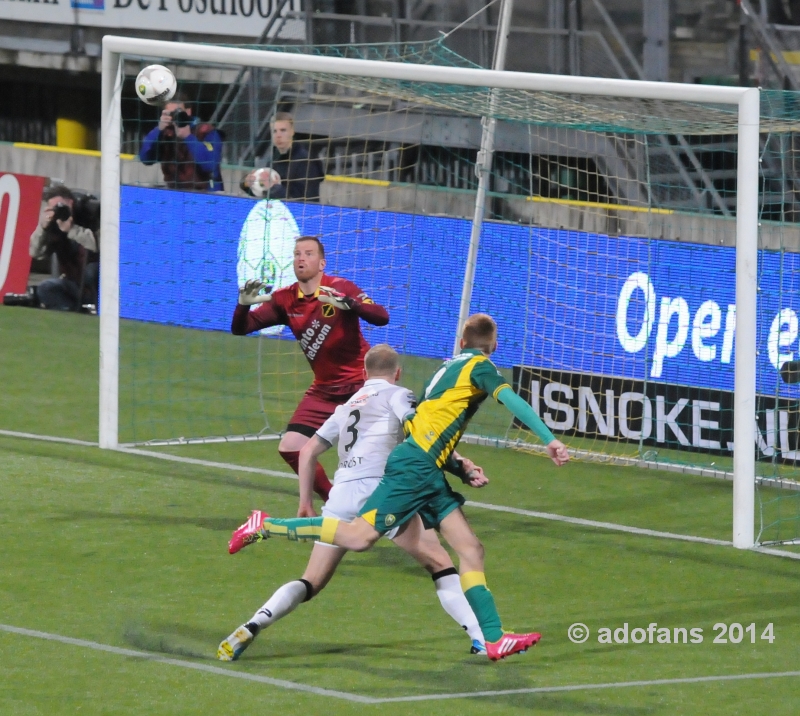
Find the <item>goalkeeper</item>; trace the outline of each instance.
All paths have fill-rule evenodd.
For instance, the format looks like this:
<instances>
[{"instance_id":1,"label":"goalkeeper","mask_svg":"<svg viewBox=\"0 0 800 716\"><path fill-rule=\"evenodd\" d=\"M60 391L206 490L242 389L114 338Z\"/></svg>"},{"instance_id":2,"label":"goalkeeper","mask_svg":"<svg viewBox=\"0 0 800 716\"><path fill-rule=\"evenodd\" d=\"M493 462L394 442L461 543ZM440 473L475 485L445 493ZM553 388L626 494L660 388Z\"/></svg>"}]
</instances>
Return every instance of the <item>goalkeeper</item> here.
<instances>
[{"instance_id":1,"label":"goalkeeper","mask_svg":"<svg viewBox=\"0 0 800 716\"><path fill-rule=\"evenodd\" d=\"M427 384L414 417L406 425L407 438L390 454L383 479L359 513L360 517L349 523L330 517L297 518L282 520L264 516L260 526L247 523L234 532L229 548L231 552L251 542L268 537L273 533L314 539L355 551L366 551L384 534L400 525L400 535L415 515L419 513L425 527L437 529L458 555L461 585L485 637L488 658L494 661L525 650L539 641L540 633L515 634L503 632L493 596L486 586L483 546L472 531L461 508L465 498L452 490L444 475L444 470L453 467L453 453L470 420L484 400L491 395L507 407L512 414L530 428L545 445L549 456L558 467L569 460L566 446L556 439L532 408L512 390L489 359L497 345L497 326L487 314L475 314L465 322L460 354L442 365Z\"/></svg>"},{"instance_id":2,"label":"goalkeeper","mask_svg":"<svg viewBox=\"0 0 800 716\"><path fill-rule=\"evenodd\" d=\"M281 458L298 474L299 451L341 404L347 401L363 384L364 357L370 347L361 331L359 318L375 326L384 326L390 321L386 309L376 304L352 282L342 278L324 275L325 253L323 244L316 236L302 236L294 242L293 267L297 282L273 292L259 280L249 280L239 291L239 299L232 319L231 332L241 336L270 326L287 325L297 340L314 373L314 379L289 421L278 448ZM331 484L322 466L318 464L313 488L323 500L327 500Z\"/></svg>"}]
</instances>

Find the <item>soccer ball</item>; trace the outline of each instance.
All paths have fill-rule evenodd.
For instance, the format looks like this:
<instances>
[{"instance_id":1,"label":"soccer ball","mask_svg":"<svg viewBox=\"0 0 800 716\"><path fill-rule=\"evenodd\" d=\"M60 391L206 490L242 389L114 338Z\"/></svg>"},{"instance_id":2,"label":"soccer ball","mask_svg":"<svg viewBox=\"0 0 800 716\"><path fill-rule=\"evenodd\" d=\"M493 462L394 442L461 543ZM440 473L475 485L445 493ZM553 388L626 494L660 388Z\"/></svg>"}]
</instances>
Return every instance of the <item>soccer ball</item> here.
<instances>
[{"instance_id":1,"label":"soccer ball","mask_svg":"<svg viewBox=\"0 0 800 716\"><path fill-rule=\"evenodd\" d=\"M145 67L138 75L135 83L137 95L141 101L149 105L157 106L165 104L174 96L177 89L177 82L173 73L167 67L155 64Z\"/></svg>"},{"instance_id":2,"label":"soccer ball","mask_svg":"<svg viewBox=\"0 0 800 716\"><path fill-rule=\"evenodd\" d=\"M263 198L267 196L271 187L275 185L280 184L281 180L279 173L275 169L267 168L262 168L255 171L251 185L251 191L254 196L258 198Z\"/></svg>"}]
</instances>

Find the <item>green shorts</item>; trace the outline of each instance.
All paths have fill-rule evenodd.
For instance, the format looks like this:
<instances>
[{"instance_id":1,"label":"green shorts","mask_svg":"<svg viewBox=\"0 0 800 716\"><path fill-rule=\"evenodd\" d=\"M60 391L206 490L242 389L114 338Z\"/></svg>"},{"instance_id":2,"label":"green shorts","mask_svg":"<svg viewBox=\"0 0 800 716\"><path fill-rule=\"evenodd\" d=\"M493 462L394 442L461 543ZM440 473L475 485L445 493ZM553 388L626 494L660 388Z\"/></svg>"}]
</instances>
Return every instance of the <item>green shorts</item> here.
<instances>
[{"instance_id":1,"label":"green shorts","mask_svg":"<svg viewBox=\"0 0 800 716\"><path fill-rule=\"evenodd\" d=\"M464 504L465 498L451 488L443 472L425 452L412 443L403 442L394 449L388 459L383 477L377 488L367 500L359 514L382 534L403 524L419 513L426 529L436 528L447 515Z\"/></svg>"}]
</instances>

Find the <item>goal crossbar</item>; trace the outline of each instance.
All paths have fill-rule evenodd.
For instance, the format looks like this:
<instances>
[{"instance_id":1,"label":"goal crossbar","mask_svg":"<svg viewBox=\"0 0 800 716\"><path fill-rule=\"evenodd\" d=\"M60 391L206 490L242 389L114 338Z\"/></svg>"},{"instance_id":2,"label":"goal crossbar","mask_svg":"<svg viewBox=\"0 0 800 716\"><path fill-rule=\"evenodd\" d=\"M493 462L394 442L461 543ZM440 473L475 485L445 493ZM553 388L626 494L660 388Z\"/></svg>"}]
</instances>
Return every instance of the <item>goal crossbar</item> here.
<instances>
[{"instance_id":1,"label":"goal crossbar","mask_svg":"<svg viewBox=\"0 0 800 716\"><path fill-rule=\"evenodd\" d=\"M683 101L737 105L751 89L745 88L543 74L432 65L420 65L397 62L321 56L233 47L226 47L112 36L104 36L103 41L103 54L145 58L159 58L310 73L336 74L350 76L517 90L541 91L673 101Z\"/></svg>"},{"instance_id":2,"label":"goal crossbar","mask_svg":"<svg viewBox=\"0 0 800 716\"><path fill-rule=\"evenodd\" d=\"M734 392L734 436L733 545L740 548L754 547L756 384L756 331L760 94L758 89L539 74L332 57L111 36L103 37L102 70L101 179L102 250L101 255L100 379L99 447L113 449L118 447L119 367L119 242L122 57L194 61L224 65L254 67L295 72L537 92L711 104L735 105L738 115L736 270L736 330Z\"/></svg>"}]
</instances>

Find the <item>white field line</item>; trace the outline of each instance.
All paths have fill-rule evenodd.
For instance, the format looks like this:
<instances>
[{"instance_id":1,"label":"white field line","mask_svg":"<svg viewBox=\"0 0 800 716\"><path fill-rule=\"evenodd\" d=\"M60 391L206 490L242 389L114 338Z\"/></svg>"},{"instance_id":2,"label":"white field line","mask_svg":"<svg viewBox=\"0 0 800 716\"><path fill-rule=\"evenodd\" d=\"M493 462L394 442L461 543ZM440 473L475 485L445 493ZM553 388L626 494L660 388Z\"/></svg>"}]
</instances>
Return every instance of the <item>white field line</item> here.
<instances>
[{"instance_id":1,"label":"white field line","mask_svg":"<svg viewBox=\"0 0 800 716\"><path fill-rule=\"evenodd\" d=\"M90 447L97 447L99 443L73 439L20 432L5 430L0 430L0 435L9 437L29 439L49 442L62 443Z\"/></svg>"},{"instance_id":2,"label":"white field line","mask_svg":"<svg viewBox=\"0 0 800 716\"><path fill-rule=\"evenodd\" d=\"M192 458L137 448L125 447L118 447L116 450L124 453L201 466L243 472L261 474L273 477L292 479L297 480L296 474L260 468L211 461Z\"/></svg>"},{"instance_id":3,"label":"white field line","mask_svg":"<svg viewBox=\"0 0 800 716\"><path fill-rule=\"evenodd\" d=\"M466 501L466 505L471 507L509 513L541 519L561 522L594 528L610 530L646 536L724 546L732 546L732 541L727 541L700 537L633 527L616 524L535 511L471 501ZM800 554L796 555L800 558Z\"/></svg>"},{"instance_id":4,"label":"white field line","mask_svg":"<svg viewBox=\"0 0 800 716\"><path fill-rule=\"evenodd\" d=\"M203 460L129 447L119 446L116 451L137 455L207 467L259 474L273 477L297 479L295 474L254 467L242 466L232 464ZM89 447L97 447L99 443L73 439L20 432L5 430L0 430L0 436L28 439Z\"/></svg>"},{"instance_id":5,"label":"white field line","mask_svg":"<svg viewBox=\"0 0 800 716\"><path fill-rule=\"evenodd\" d=\"M789 551L768 547L764 547L756 546L753 551L766 554L775 556L786 557L794 559L800 559L800 553L789 552Z\"/></svg>"},{"instance_id":6,"label":"white field line","mask_svg":"<svg viewBox=\"0 0 800 716\"><path fill-rule=\"evenodd\" d=\"M467 506L499 512L504 512L546 520L555 521L581 526L665 539L730 547L732 542L723 540L659 531L585 519L473 501L466 501ZM204 460L137 448L119 447L116 451L152 458L219 469L266 475L272 477L297 480L297 476L292 473ZM0 435L95 447L97 443L54 437L0 430ZM765 547L756 547L753 551L771 555L800 560L800 553Z\"/></svg>"},{"instance_id":7,"label":"white field line","mask_svg":"<svg viewBox=\"0 0 800 716\"><path fill-rule=\"evenodd\" d=\"M708 676L609 683L535 687L518 689L418 695L382 698L365 696L288 681L182 659L177 659L150 652L137 651L55 634L0 624L0 631L104 652L127 657L140 659L268 685L330 698L371 705L404 702L437 701L469 698L584 691L610 689L660 686L795 677L800 676L799 671Z\"/></svg>"},{"instance_id":8,"label":"white field line","mask_svg":"<svg viewBox=\"0 0 800 716\"><path fill-rule=\"evenodd\" d=\"M525 694L537 694L637 687L648 687L669 685L688 684L793 677L800 677L800 671L759 673L679 678L606 683L524 688L520 689L425 695L376 699L372 703L389 703L422 701L445 700L480 697L490 697Z\"/></svg>"},{"instance_id":9,"label":"white field line","mask_svg":"<svg viewBox=\"0 0 800 716\"><path fill-rule=\"evenodd\" d=\"M629 466L724 480L733 482L733 473L712 467L691 466L623 456L610 456L590 451L568 448L571 457L596 464L610 465ZM543 456L546 452L544 446L533 444L518 440L487 438L470 434L466 434L461 438L461 442L490 447L515 449L524 452L535 453ZM792 490L800 490L800 481L787 478L757 477L755 479L757 484L769 487Z\"/></svg>"},{"instance_id":10,"label":"white field line","mask_svg":"<svg viewBox=\"0 0 800 716\"><path fill-rule=\"evenodd\" d=\"M233 443L280 440L281 436L277 434L257 435L249 434L251 435L226 436L222 436L199 438L177 438L161 440L151 440L140 443L129 443L123 444L119 447L152 447L179 446L203 444L228 443Z\"/></svg>"},{"instance_id":11,"label":"white field line","mask_svg":"<svg viewBox=\"0 0 800 716\"><path fill-rule=\"evenodd\" d=\"M691 466L617 455L605 455L591 451L572 448L568 448L569 455L573 458L599 464L637 467L692 475L732 481L734 473L710 467ZM528 443L518 439L489 438L470 434L466 434L461 438L461 442L489 447L516 449L520 451L546 455L546 448L541 445Z\"/></svg>"},{"instance_id":12,"label":"white field line","mask_svg":"<svg viewBox=\"0 0 800 716\"><path fill-rule=\"evenodd\" d=\"M57 642L133 658L137 658L244 680L259 682L286 689L306 692L321 696L337 698L360 703L372 703L374 699L353 694L293 682L224 668L187 660L167 657L155 653L132 650L60 635L0 624L0 630L24 636Z\"/></svg>"}]
</instances>

